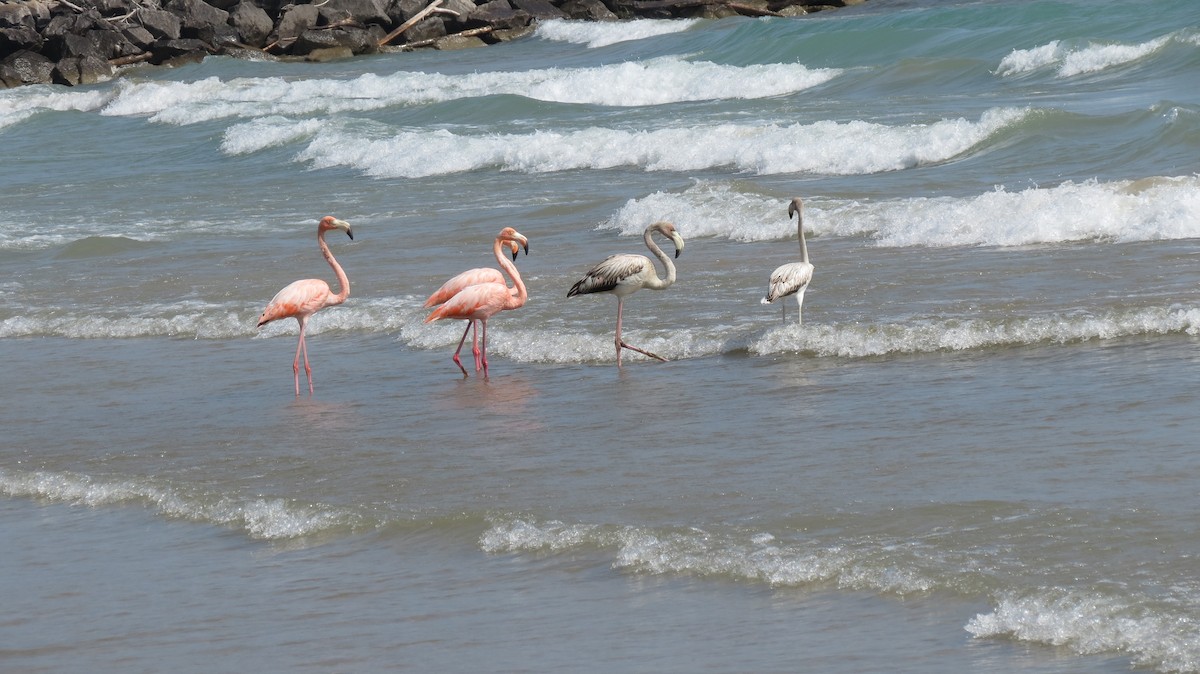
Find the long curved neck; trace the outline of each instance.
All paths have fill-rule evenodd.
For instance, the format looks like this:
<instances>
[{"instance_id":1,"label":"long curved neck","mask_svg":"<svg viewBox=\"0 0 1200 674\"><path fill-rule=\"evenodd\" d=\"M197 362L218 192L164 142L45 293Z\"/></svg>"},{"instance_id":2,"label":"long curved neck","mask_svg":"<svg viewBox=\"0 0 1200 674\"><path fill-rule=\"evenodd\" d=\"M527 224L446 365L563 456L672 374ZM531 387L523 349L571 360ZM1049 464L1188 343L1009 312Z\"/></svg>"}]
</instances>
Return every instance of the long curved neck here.
<instances>
[{"instance_id":1,"label":"long curved neck","mask_svg":"<svg viewBox=\"0 0 1200 674\"><path fill-rule=\"evenodd\" d=\"M526 287L515 265L506 258L502 251L503 239L497 238L494 243L494 254L503 271L512 279L517 292L515 297L510 294L506 304L506 308L517 308L522 306L527 300L528 296Z\"/></svg>"},{"instance_id":2,"label":"long curved neck","mask_svg":"<svg viewBox=\"0 0 1200 674\"><path fill-rule=\"evenodd\" d=\"M340 291L328 300L327 305L335 305L343 303L350 296L350 283L346 274L333 255L324 238L325 232L321 231L318 235L318 240L319 246L323 255L333 270L338 280Z\"/></svg>"},{"instance_id":3,"label":"long curved neck","mask_svg":"<svg viewBox=\"0 0 1200 674\"><path fill-rule=\"evenodd\" d=\"M803 227L803 216L801 210L797 210L797 223L799 244L801 249L802 261L804 263L809 263L809 259Z\"/></svg>"},{"instance_id":4,"label":"long curved neck","mask_svg":"<svg viewBox=\"0 0 1200 674\"><path fill-rule=\"evenodd\" d=\"M666 270L666 276L663 280L657 277L657 270L653 280L647 280L646 287L653 289L665 289L674 283L676 279L676 269L671 259L652 239L652 230L647 230L644 234L644 240L645 244L658 260L662 262Z\"/></svg>"}]
</instances>

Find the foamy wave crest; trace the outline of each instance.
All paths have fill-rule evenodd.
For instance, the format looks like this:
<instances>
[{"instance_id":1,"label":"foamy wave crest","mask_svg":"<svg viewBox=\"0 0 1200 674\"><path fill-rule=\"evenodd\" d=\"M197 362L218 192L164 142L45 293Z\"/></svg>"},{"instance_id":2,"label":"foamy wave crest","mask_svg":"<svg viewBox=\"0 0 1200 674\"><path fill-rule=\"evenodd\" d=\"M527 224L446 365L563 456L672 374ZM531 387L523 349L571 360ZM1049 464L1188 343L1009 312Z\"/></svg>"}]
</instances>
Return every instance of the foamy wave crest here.
<instances>
[{"instance_id":1,"label":"foamy wave crest","mask_svg":"<svg viewBox=\"0 0 1200 674\"><path fill-rule=\"evenodd\" d=\"M1200 308L1152 308L1120 313L1039 316L998 321L984 319L930 320L901 324L789 325L768 330L761 338L750 342L749 351L754 354L808 353L824 357L860 358L891 354L922 353L1053 343L1060 344L1143 335L1185 334L1200 335Z\"/></svg>"},{"instance_id":2,"label":"foamy wave crest","mask_svg":"<svg viewBox=\"0 0 1200 674\"><path fill-rule=\"evenodd\" d=\"M935 584L894 550L895 546L866 541L833 545L779 544L771 534L721 535L696 529L657 531L644 528L562 523L558 521L538 522L515 518L496 521L480 537L480 547L487 552L561 552L584 548L615 549L613 568L657 575L723 576L766 583L775 586L834 585L842 588L900 594L930 591Z\"/></svg>"},{"instance_id":3,"label":"foamy wave crest","mask_svg":"<svg viewBox=\"0 0 1200 674\"><path fill-rule=\"evenodd\" d=\"M937 197L866 203L815 198L805 200L805 230L815 235L872 236L881 247L990 245L1009 246L1103 239L1118 241L1167 240L1200 237L1200 176L1156 177L1133 181L1064 183L1055 187L1011 191L1001 188L970 198ZM685 236L720 236L743 242L795 238L795 224L786 217L785 199L737 192L727 184L700 182L680 193L657 192L625 203L602 227L616 229L625 235L640 235L645 223L665 219L677 224Z\"/></svg>"},{"instance_id":4,"label":"foamy wave crest","mask_svg":"<svg viewBox=\"0 0 1200 674\"><path fill-rule=\"evenodd\" d=\"M70 308L50 308L42 312L10 317L0 322L0 338L45 337L63 337L75 339L125 339L151 337L166 337L202 339L228 339L254 336L263 338L296 335L296 321L280 320L256 330L255 324L262 305L233 307L226 305L213 305L197 302L185 302L176 304L141 307L138 315L97 315L93 313L74 313ZM395 330L418 318L415 298L352 299L353 305L344 305L314 314L306 332L311 335L337 331L362 332L385 332Z\"/></svg>"},{"instance_id":5,"label":"foamy wave crest","mask_svg":"<svg viewBox=\"0 0 1200 674\"><path fill-rule=\"evenodd\" d=\"M6 91L4 96L0 96L0 129L18 123L43 111L92 111L100 108L111 99L112 94L100 91L82 92L61 92L59 87L36 85Z\"/></svg>"},{"instance_id":6,"label":"foamy wave crest","mask_svg":"<svg viewBox=\"0 0 1200 674\"><path fill-rule=\"evenodd\" d=\"M1136 603L1095 593L1048 590L1036 595L1002 599L992 613L976 615L964 628L978 638L1010 637L1018 640L1067 647L1080 654L1118 653L1130 654L1135 665L1154 668L1166 672L1200 672L1200 626L1193 616L1179 615L1163 604L1150 608L1151 601Z\"/></svg>"},{"instance_id":7,"label":"foamy wave crest","mask_svg":"<svg viewBox=\"0 0 1200 674\"><path fill-rule=\"evenodd\" d=\"M621 42L637 40L684 31L699 23L699 19L669 20L642 19L618 22L594 22L559 20L540 21L534 35L546 40L585 45L590 48L601 47Z\"/></svg>"},{"instance_id":8,"label":"foamy wave crest","mask_svg":"<svg viewBox=\"0 0 1200 674\"><path fill-rule=\"evenodd\" d=\"M282 78L238 78L226 81L213 77L191 82L148 82L119 84L115 98L101 109L101 114L113 116L147 116L154 122L182 125L229 117L292 117L377 109L506 94L547 101L621 107L728 98L751 99L794 93L829 81L842 71L835 69L810 69L800 64L772 64L737 67L667 56L640 62L627 62L587 68L554 68L514 72L508 71L454 75L420 72L400 72L383 76L369 73L349 80L290 80Z\"/></svg>"},{"instance_id":9,"label":"foamy wave crest","mask_svg":"<svg viewBox=\"0 0 1200 674\"><path fill-rule=\"evenodd\" d=\"M361 526L360 517L349 511L316 504L304 504L288 499L242 498L218 497L148 484L133 480L103 481L81 474L46 472L19 472L0 468L0 492L16 497L29 497L92 507L137 504L150 506L164 516L239 528L253 538L269 540L291 539L336 529L352 529Z\"/></svg>"},{"instance_id":10,"label":"foamy wave crest","mask_svg":"<svg viewBox=\"0 0 1200 674\"><path fill-rule=\"evenodd\" d=\"M867 174L941 162L959 156L996 133L1025 119L1030 110L990 109L976 123L961 118L895 127L859 121L844 123L828 121L786 126L725 124L706 127L635 131L595 127L573 132L536 132L528 134L459 135L446 130L431 132L403 132L386 139L366 139L338 131L322 130L296 158L319 168L350 166L376 177L423 177L490 168L533 173L632 166L648 171L689 171L726 167L758 174L802 173Z\"/></svg>"},{"instance_id":11,"label":"foamy wave crest","mask_svg":"<svg viewBox=\"0 0 1200 674\"><path fill-rule=\"evenodd\" d=\"M1057 77L1063 78L1101 71L1138 61L1156 53L1174 41L1186 44L1195 44L1194 39L1180 34L1174 34L1133 45L1089 43L1083 46L1075 47L1057 40L1031 49L1015 50L1003 58L995 72L1001 76L1013 76L1053 67Z\"/></svg>"}]
</instances>

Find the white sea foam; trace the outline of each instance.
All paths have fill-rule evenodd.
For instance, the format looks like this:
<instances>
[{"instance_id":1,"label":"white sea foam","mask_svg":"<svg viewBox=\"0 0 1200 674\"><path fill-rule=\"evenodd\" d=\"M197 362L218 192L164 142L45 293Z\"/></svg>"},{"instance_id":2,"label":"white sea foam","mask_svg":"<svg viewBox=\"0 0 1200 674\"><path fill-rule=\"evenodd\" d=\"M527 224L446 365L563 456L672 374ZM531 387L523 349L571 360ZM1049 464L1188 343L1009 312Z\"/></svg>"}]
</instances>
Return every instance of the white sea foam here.
<instances>
[{"instance_id":1,"label":"white sea foam","mask_svg":"<svg viewBox=\"0 0 1200 674\"><path fill-rule=\"evenodd\" d=\"M806 199L804 212L806 231L818 236L870 236L880 247L985 245L1008 246L1093 240L1134 241L1200 238L1200 176L1146 178L1134 181L1064 183L1050 188L1033 187L1014 191L1001 187L974 197L925 197L877 202L844 201L815 197ZM646 223L665 218L676 223L688 236L723 237L743 242L795 238L795 224L786 217L785 199L736 192L726 183L700 182L680 193L657 192L625 203L603 227L616 229L626 235L640 234Z\"/></svg>"},{"instance_id":2,"label":"white sea foam","mask_svg":"<svg viewBox=\"0 0 1200 674\"><path fill-rule=\"evenodd\" d=\"M903 563L893 547L867 540L833 545L796 543L780 544L769 534L760 532L743 537L716 534L697 529L661 531L639 527L568 524L558 521L537 522L524 518L501 518L480 536L480 548L490 553L547 551L562 552L585 548L613 549L613 568L655 575L727 576L779 586L830 585L850 589L902 594L929 591L935 584L918 570Z\"/></svg>"},{"instance_id":3,"label":"white sea foam","mask_svg":"<svg viewBox=\"0 0 1200 674\"><path fill-rule=\"evenodd\" d=\"M44 471L24 472L0 468L0 492L15 497L29 497L92 507L140 504L150 506L164 516L239 528L253 538L269 540L291 539L340 528L352 528L360 524L358 516L349 511L317 504L304 504L285 499L227 497L187 492L181 489L159 486L136 480L99 480L83 474Z\"/></svg>"},{"instance_id":4,"label":"white sea foam","mask_svg":"<svg viewBox=\"0 0 1200 674\"><path fill-rule=\"evenodd\" d=\"M1013 76L1053 67L1057 77L1064 78L1101 71L1138 61L1156 53L1174 41L1186 44L1195 44L1194 37L1180 33L1165 36L1134 45L1089 43L1076 47L1057 40L1034 48L1015 50L1003 58L995 73L1001 76Z\"/></svg>"},{"instance_id":5,"label":"white sea foam","mask_svg":"<svg viewBox=\"0 0 1200 674\"><path fill-rule=\"evenodd\" d=\"M597 48L621 42L630 41L685 31L701 21L697 19L669 20L642 19L618 22L593 22L561 20L556 19L540 22L535 32L535 36L546 40L585 45L590 48Z\"/></svg>"},{"instance_id":6,"label":"white sea foam","mask_svg":"<svg viewBox=\"0 0 1200 674\"><path fill-rule=\"evenodd\" d=\"M6 91L0 98L0 129L17 123L44 111L92 111L100 108L111 99L112 94L104 91L90 91L84 92L62 91L60 87L44 85L34 85Z\"/></svg>"},{"instance_id":7,"label":"white sea foam","mask_svg":"<svg viewBox=\"0 0 1200 674\"><path fill-rule=\"evenodd\" d=\"M573 132L537 131L527 134L464 135L442 130L431 132L400 132L387 139L372 139L323 128L296 157L318 168L349 166L376 177L423 177L490 168L533 173L632 166L648 171L692 171L724 167L755 174L814 173L853 175L889 171L946 161L965 153L994 134L1023 120L1032 111L1005 108L986 111L977 122L959 118L928 123L893 126L857 121L842 123L830 121L787 125L723 124L690 128L666 128L642 131L594 127Z\"/></svg>"},{"instance_id":8,"label":"white sea foam","mask_svg":"<svg viewBox=\"0 0 1200 674\"><path fill-rule=\"evenodd\" d=\"M188 82L154 82L124 83L116 88L115 98L102 108L101 114L113 116L146 116L156 122L182 125L230 117L253 118L277 116L297 117L413 105L505 94L546 101L620 107L652 105L683 101L764 98L798 92L828 81L842 72L837 69L810 69L801 64L768 64L737 67L668 56L643 61L618 63L584 68L551 68L517 72L501 71L452 75L422 72L398 72L388 75L365 74L352 79L291 80L278 77L221 79L214 77Z\"/></svg>"},{"instance_id":9,"label":"white sea foam","mask_svg":"<svg viewBox=\"0 0 1200 674\"><path fill-rule=\"evenodd\" d=\"M238 305L183 302L164 305L136 307L137 315L111 313L99 315L89 310L74 312L68 307L52 307L8 317L0 322L0 338L45 337L51 336L78 339L124 339L154 337L205 339L266 338L296 335L297 326L294 320L279 320L256 330L255 323L266 297L260 305ZM311 336L333 331L371 332L396 330L418 319L416 298L352 298L348 304L314 314L306 332Z\"/></svg>"},{"instance_id":10,"label":"white sea foam","mask_svg":"<svg viewBox=\"0 0 1200 674\"><path fill-rule=\"evenodd\" d=\"M1160 604L1158 610L1147 610L1148 601L1132 602L1092 592L1069 592L1061 590L1045 590L1036 594L1002 599L991 613L975 615L964 628L978 638L1010 637L1019 640L1067 647L1080 654L1129 653L1135 665L1154 668L1166 672L1200 672L1200 626L1186 616L1173 614L1170 609Z\"/></svg>"},{"instance_id":11,"label":"white sea foam","mask_svg":"<svg viewBox=\"0 0 1200 674\"><path fill-rule=\"evenodd\" d=\"M1149 308L1096 315L1084 314L1035 316L1000 320L976 319L954 320L927 320L906 324L852 324L790 325L774 328L750 343L749 349L752 354L807 353L823 357L862 358L894 354L909 354L1055 343L1059 344L1145 335L1187 334L1200 336L1200 308L1171 307L1167 308Z\"/></svg>"}]
</instances>

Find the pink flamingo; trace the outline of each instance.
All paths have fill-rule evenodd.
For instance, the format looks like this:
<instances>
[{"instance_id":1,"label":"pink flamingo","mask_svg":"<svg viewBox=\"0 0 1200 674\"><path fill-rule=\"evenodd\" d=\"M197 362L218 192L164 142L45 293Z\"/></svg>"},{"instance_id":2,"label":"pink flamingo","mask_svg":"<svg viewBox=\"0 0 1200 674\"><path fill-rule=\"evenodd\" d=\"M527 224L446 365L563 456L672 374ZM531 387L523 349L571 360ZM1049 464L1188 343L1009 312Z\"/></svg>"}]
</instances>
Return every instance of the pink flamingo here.
<instances>
[{"instance_id":1,"label":"pink flamingo","mask_svg":"<svg viewBox=\"0 0 1200 674\"><path fill-rule=\"evenodd\" d=\"M341 289L339 293L333 294L328 284L322 279L304 279L295 281L278 292L268 304L260 316L257 328L277 319L289 317L295 318L299 324L299 338L293 366L296 396L300 395L298 375L300 357L302 352L311 396L313 392L312 369L309 363L305 339L305 333L308 320L311 315L322 308L341 304L349 297L350 291L349 279L332 254L324 238L327 231L337 229L344 230L353 241L353 236L350 224L330 216L326 216L319 221L317 238L321 252L335 273Z\"/></svg>"},{"instance_id":2,"label":"pink flamingo","mask_svg":"<svg viewBox=\"0 0 1200 674\"><path fill-rule=\"evenodd\" d=\"M473 351L476 362L476 370L483 369L485 379L488 375L487 346L487 320L499 311L518 309L526 303L528 296L526 287L514 264L503 256L502 247L505 242L518 242L528 254L528 239L512 228L507 226L496 238L493 245L493 252L501 267L513 280L515 288L511 288L502 280L471 285L460 290L436 309L425 320L426 324L446 317L468 320L468 330L476 320L482 325L481 346L473 342ZM458 356L465 341L466 330L452 358L466 377L467 373Z\"/></svg>"},{"instance_id":3,"label":"pink flamingo","mask_svg":"<svg viewBox=\"0 0 1200 674\"><path fill-rule=\"evenodd\" d=\"M645 245L663 264L666 270L666 278L660 279L657 275L657 269L651 260L643 255L629 254L618 254L610 256L595 266L569 290L567 298L582 294L606 292L617 296L618 305L615 340L618 368L622 363L622 348L630 349L661 361L665 358L626 343L621 339L623 303L625 297L644 287L659 290L669 287L676 281L676 269L671 260L652 239L652 233L657 232L671 239L676 248L675 258L684 250L684 241L672 223L658 222L647 227L643 237Z\"/></svg>"},{"instance_id":4,"label":"pink flamingo","mask_svg":"<svg viewBox=\"0 0 1200 674\"><path fill-rule=\"evenodd\" d=\"M467 287L484 283L497 283L506 284L506 280L501 271L487 267L481 267L465 271L448 280L425 301L424 307L429 308L442 304ZM476 371L480 369L480 353L478 343L477 321L469 320L453 358L454 362L467 374L459 359L459 353L464 343L468 332L475 328L473 335L473 350L476 360ZM514 263L521 248L519 243L510 236L517 231L510 227L505 227L495 239L510 248ZM516 292L515 287L512 292Z\"/></svg>"}]
</instances>

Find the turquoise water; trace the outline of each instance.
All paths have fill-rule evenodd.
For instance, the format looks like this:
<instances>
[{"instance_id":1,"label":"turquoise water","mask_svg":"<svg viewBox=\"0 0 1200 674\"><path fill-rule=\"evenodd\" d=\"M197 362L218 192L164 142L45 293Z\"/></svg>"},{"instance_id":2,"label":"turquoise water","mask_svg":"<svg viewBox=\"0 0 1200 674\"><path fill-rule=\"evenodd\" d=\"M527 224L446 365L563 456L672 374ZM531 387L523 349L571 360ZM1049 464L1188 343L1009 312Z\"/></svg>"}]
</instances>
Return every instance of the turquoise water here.
<instances>
[{"instance_id":1,"label":"turquoise water","mask_svg":"<svg viewBox=\"0 0 1200 674\"><path fill-rule=\"evenodd\" d=\"M1200 672L1196 386L1200 327L1200 14L1191 0L1096 5L1090 2L872 2L798 19L543 24L531 38L482 50L385 54L322 65L219 59L175 69L130 69L112 83L83 88L31 87L0 92L3 216L0 232L0 351L5 363L0 445L1 670L10 671L793 671ZM492 264L491 239L509 225L531 239L517 262L531 299L489 324L491 379L463 378L451 360L462 324L425 322L424 298L457 271ZM658 218L673 221L687 242L671 289L639 292L625 303L625 338L671 360L613 359L614 299L565 296L574 281L611 252L642 252L641 231ZM348 302L316 314L307 331L316 394L293 396L294 321L254 328L263 305L292 279L334 277L312 242L316 220L328 213L352 222L355 236L328 239L353 285ZM801 195L815 277L805 297L803 325L760 303L771 269L800 257L787 202Z\"/></svg>"}]
</instances>

